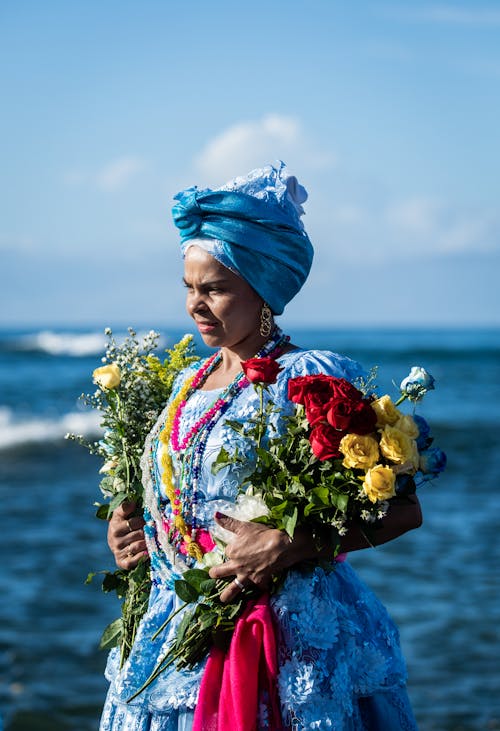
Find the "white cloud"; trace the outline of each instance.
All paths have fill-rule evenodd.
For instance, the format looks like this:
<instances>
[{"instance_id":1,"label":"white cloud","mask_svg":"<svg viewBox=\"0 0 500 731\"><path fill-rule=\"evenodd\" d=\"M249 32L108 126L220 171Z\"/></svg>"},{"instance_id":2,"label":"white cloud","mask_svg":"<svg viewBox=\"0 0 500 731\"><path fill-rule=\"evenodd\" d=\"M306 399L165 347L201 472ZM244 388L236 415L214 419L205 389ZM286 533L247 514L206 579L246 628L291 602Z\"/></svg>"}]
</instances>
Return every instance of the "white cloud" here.
<instances>
[{"instance_id":1,"label":"white cloud","mask_svg":"<svg viewBox=\"0 0 500 731\"><path fill-rule=\"evenodd\" d=\"M496 215L488 211L462 211L436 200L423 198L413 198L388 206L385 212L385 218L394 234L404 236L406 241L420 246L425 250L434 251L438 253L454 253L470 251L490 251L494 249L498 236L499 222Z\"/></svg>"},{"instance_id":2,"label":"white cloud","mask_svg":"<svg viewBox=\"0 0 500 731\"><path fill-rule=\"evenodd\" d=\"M126 186L130 181L134 177L144 169L145 164L142 159L135 157L123 157L110 162L99 171L96 176L96 184L102 189L108 191L113 191Z\"/></svg>"},{"instance_id":3,"label":"white cloud","mask_svg":"<svg viewBox=\"0 0 500 731\"><path fill-rule=\"evenodd\" d=\"M416 237L427 239L435 234L436 229L439 227L438 220L441 212L441 208L438 202L431 199L416 197L388 205L384 213L384 216L389 226L397 231L399 230Z\"/></svg>"},{"instance_id":4,"label":"white cloud","mask_svg":"<svg viewBox=\"0 0 500 731\"><path fill-rule=\"evenodd\" d=\"M8 234L0 233L0 250L7 251L12 251L29 253L35 250L37 247L38 242L30 235Z\"/></svg>"},{"instance_id":5,"label":"white cloud","mask_svg":"<svg viewBox=\"0 0 500 731\"><path fill-rule=\"evenodd\" d=\"M478 254L498 251L500 242L500 217L495 211L484 209L465 209L428 197L411 197L397 201L387 201L376 206L372 203L343 204L330 210L327 217L322 217L320 226L309 232L313 241L318 242L317 251L328 260L339 257L346 261L357 260L379 261L395 259L416 258L432 255L448 255L468 253ZM320 244L328 241L328 247Z\"/></svg>"},{"instance_id":6,"label":"white cloud","mask_svg":"<svg viewBox=\"0 0 500 731\"><path fill-rule=\"evenodd\" d=\"M254 168L282 159L293 169L300 167L318 168L331 165L334 159L331 153L320 153L307 140L300 123L296 118L277 114L269 114L256 121L244 121L231 126L209 141L195 161L196 167L207 180L209 185L219 185Z\"/></svg>"},{"instance_id":7,"label":"white cloud","mask_svg":"<svg viewBox=\"0 0 500 731\"><path fill-rule=\"evenodd\" d=\"M415 5L410 9L390 8L389 11L392 15L408 21L425 22L439 24L492 27L500 25L500 10L474 6L467 8L455 5L447 4L438 4L425 7Z\"/></svg>"},{"instance_id":8,"label":"white cloud","mask_svg":"<svg viewBox=\"0 0 500 731\"><path fill-rule=\"evenodd\" d=\"M88 172L76 169L66 172L63 177L65 183L72 186L81 185L89 185L107 192L113 192L117 190L125 188L135 177L145 169L147 163L142 158L133 156L125 156L115 159L105 164L99 170Z\"/></svg>"},{"instance_id":9,"label":"white cloud","mask_svg":"<svg viewBox=\"0 0 500 731\"><path fill-rule=\"evenodd\" d=\"M342 225L358 225L364 223L366 220L366 211L358 205L346 204L334 208L331 212L331 220Z\"/></svg>"}]
</instances>

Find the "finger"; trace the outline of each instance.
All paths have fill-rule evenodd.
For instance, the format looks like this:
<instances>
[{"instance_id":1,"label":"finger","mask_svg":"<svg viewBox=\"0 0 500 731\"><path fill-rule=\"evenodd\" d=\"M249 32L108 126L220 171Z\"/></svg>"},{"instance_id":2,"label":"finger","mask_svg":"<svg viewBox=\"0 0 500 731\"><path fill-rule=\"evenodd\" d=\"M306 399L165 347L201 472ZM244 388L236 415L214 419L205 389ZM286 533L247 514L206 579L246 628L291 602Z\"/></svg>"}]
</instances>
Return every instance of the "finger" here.
<instances>
[{"instance_id":1,"label":"finger","mask_svg":"<svg viewBox=\"0 0 500 731\"><path fill-rule=\"evenodd\" d=\"M123 561L127 561L131 559L138 559L144 554L146 550L146 546L145 541L138 540L126 546L118 551L119 559Z\"/></svg>"},{"instance_id":2,"label":"finger","mask_svg":"<svg viewBox=\"0 0 500 731\"><path fill-rule=\"evenodd\" d=\"M141 529L145 522L141 516L134 516L129 518L125 518L120 515L113 515L108 528L108 532L111 538L118 539L122 538L135 531Z\"/></svg>"},{"instance_id":3,"label":"finger","mask_svg":"<svg viewBox=\"0 0 500 731\"><path fill-rule=\"evenodd\" d=\"M237 566L230 561L225 562L225 563L214 566L209 569L209 574L211 578L227 578L234 577L237 572Z\"/></svg>"},{"instance_id":4,"label":"finger","mask_svg":"<svg viewBox=\"0 0 500 731\"><path fill-rule=\"evenodd\" d=\"M239 520L233 517L224 514L219 512L215 512L214 517L216 523L227 530L234 533L238 533L244 526L245 522Z\"/></svg>"},{"instance_id":5,"label":"finger","mask_svg":"<svg viewBox=\"0 0 500 731\"><path fill-rule=\"evenodd\" d=\"M220 594L220 598L223 603L227 603L233 601L240 595L243 590L244 586L243 582L236 583L237 577L233 581L228 584Z\"/></svg>"},{"instance_id":6,"label":"finger","mask_svg":"<svg viewBox=\"0 0 500 731\"><path fill-rule=\"evenodd\" d=\"M125 551L128 550L136 544L140 542L145 544L144 537L144 533L142 530L138 530L131 533L127 533L121 540L116 541L116 546L117 550Z\"/></svg>"},{"instance_id":7,"label":"finger","mask_svg":"<svg viewBox=\"0 0 500 731\"><path fill-rule=\"evenodd\" d=\"M126 523L129 533L140 529L146 524L142 516L133 516L126 519Z\"/></svg>"},{"instance_id":8,"label":"finger","mask_svg":"<svg viewBox=\"0 0 500 731\"><path fill-rule=\"evenodd\" d=\"M117 565L122 569L131 570L135 568L139 564L141 560L148 553L144 552L140 552L136 554L129 556L128 555L123 558L120 558L116 560Z\"/></svg>"},{"instance_id":9,"label":"finger","mask_svg":"<svg viewBox=\"0 0 500 731\"><path fill-rule=\"evenodd\" d=\"M125 519L133 514L136 508L136 502L132 501L125 501L119 505L113 512L113 516L122 517L120 518Z\"/></svg>"}]
</instances>

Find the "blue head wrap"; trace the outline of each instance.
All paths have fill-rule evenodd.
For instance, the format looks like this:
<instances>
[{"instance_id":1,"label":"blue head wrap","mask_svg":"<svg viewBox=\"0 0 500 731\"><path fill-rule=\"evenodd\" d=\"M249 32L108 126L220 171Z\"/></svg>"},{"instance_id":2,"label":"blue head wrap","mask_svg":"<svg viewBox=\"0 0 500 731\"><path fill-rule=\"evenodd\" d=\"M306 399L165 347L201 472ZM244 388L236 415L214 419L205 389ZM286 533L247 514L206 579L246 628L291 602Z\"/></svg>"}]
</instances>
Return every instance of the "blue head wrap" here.
<instances>
[{"instance_id":1,"label":"blue head wrap","mask_svg":"<svg viewBox=\"0 0 500 731\"><path fill-rule=\"evenodd\" d=\"M175 195L176 203L172 210L175 225L180 229L183 252L192 244L207 243L203 247L225 266L243 277L268 304L274 314L281 314L285 306L298 292L306 280L312 263L313 248L300 220L303 210L301 205L307 198L307 193L294 177L287 174L285 164L280 163L278 167L268 166L235 179L217 190L190 188Z\"/></svg>"}]
</instances>

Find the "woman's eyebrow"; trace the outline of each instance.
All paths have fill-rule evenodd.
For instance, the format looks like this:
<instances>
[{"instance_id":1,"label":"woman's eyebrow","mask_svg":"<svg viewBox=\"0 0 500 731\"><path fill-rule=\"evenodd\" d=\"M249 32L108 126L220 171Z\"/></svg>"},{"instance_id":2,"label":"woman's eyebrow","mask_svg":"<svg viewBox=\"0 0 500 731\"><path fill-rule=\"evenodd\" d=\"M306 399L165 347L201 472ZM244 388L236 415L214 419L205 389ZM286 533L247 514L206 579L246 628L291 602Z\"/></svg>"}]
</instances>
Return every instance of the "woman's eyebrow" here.
<instances>
[{"instance_id":1,"label":"woman's eyebrow","mask_svg":"<svg viewBox=\"0 0 500 731\"><path fill-rule=\"evenodd\" d=\"M223 278L219 279L209 280L204 281L203 279L199 284L199 286L204 287L217 285L218 286L227 284L227 280ZM182 280L185 285L191 284L184 278L183 276Z\"/></svg>"}]
</instances>

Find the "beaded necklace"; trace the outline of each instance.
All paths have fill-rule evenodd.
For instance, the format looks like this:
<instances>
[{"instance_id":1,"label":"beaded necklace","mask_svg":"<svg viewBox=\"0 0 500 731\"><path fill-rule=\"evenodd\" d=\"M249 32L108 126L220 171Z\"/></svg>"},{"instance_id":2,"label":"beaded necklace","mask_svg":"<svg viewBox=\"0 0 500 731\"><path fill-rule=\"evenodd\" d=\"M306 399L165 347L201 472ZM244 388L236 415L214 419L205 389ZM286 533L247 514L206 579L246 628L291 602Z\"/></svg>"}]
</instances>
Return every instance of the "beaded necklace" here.
<instances>
[{"instance_id":1,"label":"beaded necklace","mask_svg":"<svg viewBox=\"0 0 500 731\"><path fill-rule=\"evenodd\" d=\"M196 508L198 497L198 486L203 457L208 439L215 425L229 407L232 401L250 382L241 371L188 431L184 437L180 440L180 426L182 414L190 396L204 384L208 377L218 366L222 359L222 355L220 351L209 358L193 376L187 379L168 409L164 427L158 436L164 446L161 461L163 469L162 474L162 483L171 506L173 517L171 533L171 540L189 556L201 561L203 551L196 539L198 527ZM276 327L271 336L255 357L278 357L284 344L289 341L289 337L284 335L280 329ZM181 466L178 485L175 485L172 460L169 448L180 456ZM187 524L184 515L191 513L190 527Z\"/></svg>"}]
</instances>

